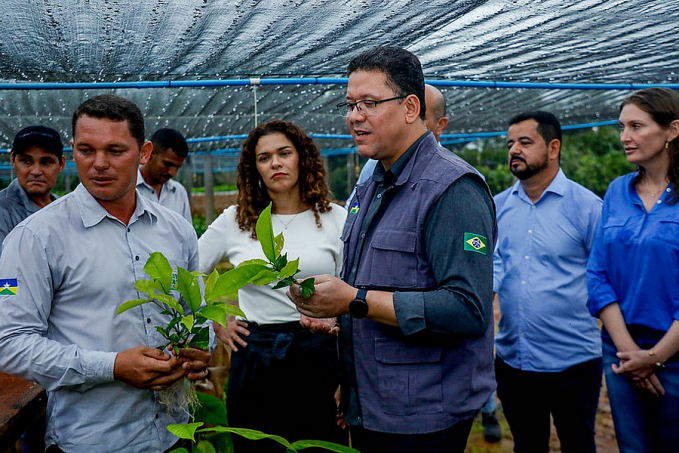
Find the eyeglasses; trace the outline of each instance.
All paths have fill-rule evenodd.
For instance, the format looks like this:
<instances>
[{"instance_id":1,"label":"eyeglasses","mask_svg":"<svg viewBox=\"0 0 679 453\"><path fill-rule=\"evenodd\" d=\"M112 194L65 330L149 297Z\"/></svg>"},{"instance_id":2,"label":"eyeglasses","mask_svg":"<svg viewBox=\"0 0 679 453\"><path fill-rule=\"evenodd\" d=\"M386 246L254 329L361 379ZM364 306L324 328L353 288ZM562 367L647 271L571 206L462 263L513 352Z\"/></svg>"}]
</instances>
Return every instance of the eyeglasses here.
<instances>
[{"instance_id":1,"label":"eyeglasses","mask_svg":"<svg viewBox=\"0 0 679 453\"><path fill-rule=\"evenodd\" d=\"M336 107L339 114L343 117L348 117L356 109L365 116L370 116L374 114L377 106L380 104L390 101L403 99L408 96L399 96L381 100L362 100L354 102L346 102L337 104Z\"/></svg>"}]
</instances>

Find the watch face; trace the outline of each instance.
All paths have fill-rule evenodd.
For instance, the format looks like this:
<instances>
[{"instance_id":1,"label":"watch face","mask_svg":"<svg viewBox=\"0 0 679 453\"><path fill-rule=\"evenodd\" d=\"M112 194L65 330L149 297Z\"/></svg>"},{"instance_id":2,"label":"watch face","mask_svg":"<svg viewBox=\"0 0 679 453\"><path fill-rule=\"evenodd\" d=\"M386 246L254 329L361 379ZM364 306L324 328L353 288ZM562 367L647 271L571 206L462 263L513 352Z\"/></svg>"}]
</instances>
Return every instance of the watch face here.
<instances>
[{"instance_id":1,"label":"watch face","mask_svg":"<svg viewBox=\"0 0 679 453\"><path fill-rule=\"evenodd\" d=\"M363 318L367 316L368 312L368 305L366 301L362 299L355 299L351 301L349 306L349 310L352 317L357 318Z\"/></svg>"}]
</instances>

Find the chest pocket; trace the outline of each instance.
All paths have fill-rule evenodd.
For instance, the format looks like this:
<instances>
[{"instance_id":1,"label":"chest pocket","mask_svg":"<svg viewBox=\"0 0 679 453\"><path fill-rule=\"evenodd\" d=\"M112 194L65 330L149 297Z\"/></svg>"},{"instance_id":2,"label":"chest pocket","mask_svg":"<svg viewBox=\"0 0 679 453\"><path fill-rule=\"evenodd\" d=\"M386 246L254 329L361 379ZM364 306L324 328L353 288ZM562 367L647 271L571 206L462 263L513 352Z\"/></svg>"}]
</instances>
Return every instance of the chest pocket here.
<instances>
[{"instance_id":1,"label":"chest pocket","mask_svg":"<svg viewBox=\"0 0 679 453\"><path fill-rule=\"evenodd\" d=\"M626 244L631 242L632 232L628 224L630 218L610 217L603 226L604 240L606 244Z\"/></svg>"},{"instance_id":2,"label":"chest pocket","mask_svg":"<svg viewBox=\"0 0 679 453\"><path fill-rule=\"evenodd\" d=\"M679 245L679 219L663 219L659 221L659 225L657 234L659 239L664 242Z\"/></svg>"},{"instance_id":3,"label":"chest pocket","mask_svg":"<svg viewBox=\"0 0 679 453\"><path fill-rule=\"evenodd\" d=\"M418 283L418 263L416 249L417 235L414 231L402 230L383 230L375 232L370 244L372 254L369 284L377 286L403 287L416 287Z\"/></svg>"}]
</instances>

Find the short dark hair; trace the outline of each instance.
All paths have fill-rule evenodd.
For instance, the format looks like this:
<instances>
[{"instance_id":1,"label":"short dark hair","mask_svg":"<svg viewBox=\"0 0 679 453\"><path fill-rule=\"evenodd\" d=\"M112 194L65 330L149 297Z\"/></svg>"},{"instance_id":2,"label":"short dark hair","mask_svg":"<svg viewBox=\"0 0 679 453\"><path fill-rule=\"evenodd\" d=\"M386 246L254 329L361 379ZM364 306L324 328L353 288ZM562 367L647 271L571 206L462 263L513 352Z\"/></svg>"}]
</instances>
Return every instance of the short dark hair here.
<instances>
[{"instance_id":1,"label":"short dark hair","mask_svg":"<svg viewBox=\"0 0 679 453\"><path fill-rule=\"evenodd\" d=\"M72 132L74 137L77 120L82 116L87 116L99 119L108 119L114 121L127 121L131 135L135 138L141 148L145 140L145 131L143 115L138 106L131 101L120 96L108 94L104 94L90 98L82 103L75 111L72 118Z\"/></svg>"},{"instance_id":2,"label":"short dark hair","mask_svg":"<svg viewBox=\"0 0 679 453\"><path fill-rule=\"evenodd\" d=\"M510 120L509 126L528 120L535 120L538 124L537 130L547 145L553 140L556 139L560 142L562 141L562 133L560 123L556 116L549 112L543 111L529 111L527 112L519 113Z\"/></svg>"},{"instance_id":3,"label":"short dark hair","mask_svg":"<svg viewBox=\"0 0 679 453\"><path fill-rule=\"evenodd\" d=\"M174 129L168 128L163 128L156 131L152 136L150 140L153 144L153 152L156 153L161 154L170 149L179 157L184 158L188 157L188 146L186 140L180 132Z\"/></svg>"},{"instance_id":4,"label":"short dark hair","mask_svg":"<svg viewBox=\"0 0 679 453\"><path fill-rule=\"evenodd\" d=\"M364 52L352 59L348 66L348 76L357 71L373 71L385 73L387 85L394 91L397 96L406 96L412 94L416 95L420 102L420 117L423 121L426 116L425 91L424 77L419 59L412 53L402 48L387 46L378 46Z\"/></svg>"},{"instance_id":5,"label":"short dark hair","mask_svg":"<svg viewBox=\"0 0 679 453\"><path fill-rule=\"evenodd\" d=\"M54 154L60 161L63 156L63 144L59 134L56 130L44 126L37 125L24 128L15 135L10 155L14 156L21 154L33 146L39 147L50 153Z\"/></svg>"}]
</instances>

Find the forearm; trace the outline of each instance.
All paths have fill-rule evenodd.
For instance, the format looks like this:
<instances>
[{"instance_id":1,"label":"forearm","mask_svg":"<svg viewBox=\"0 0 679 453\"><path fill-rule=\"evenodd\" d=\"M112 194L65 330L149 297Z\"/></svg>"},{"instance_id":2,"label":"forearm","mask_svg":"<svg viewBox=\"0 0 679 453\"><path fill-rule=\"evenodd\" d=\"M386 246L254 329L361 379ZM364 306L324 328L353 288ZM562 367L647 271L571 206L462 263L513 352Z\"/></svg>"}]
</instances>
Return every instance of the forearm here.
<instances>
[{"instance_id":1,"label":"forearm","mask_svg":"<svg viewBox=\"0 0 679 453\"><path fill-rule=\"evenodd\" d=\"M75 345L65 345L37 334L18 334L5 336L0 341L0 369L5 372L19 376L36 382L48 390L53 391L65 387L70 387L82 392L101 383L113 381L113 370L116 353L87 350L80 348Z\"/></svg>"},{"instance_id":2,"label":"forearm","mask_svg":"<svg viewBox=\"0 0 679 453\"><path fill-rule=\"evenodd\" d=\"M638 350L639 348L631 336L628 330L622 313L619 305L617 302L608 305L603 308L599 314L599 316L612 339L618 351L629 351Z\"/></svg>"},{"instance_id":3,"label":"forearm","mask_svg":"<svg viewBox=\"0 0 679 453\"><path fill-rule=\"evenodd\" d=\"M652 348L655 358L659 363L663 363L676 354L679 350L679 321L674 320L670 327L670 328L657 344Z\"/></svg>"}]
</instances>

